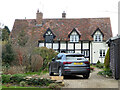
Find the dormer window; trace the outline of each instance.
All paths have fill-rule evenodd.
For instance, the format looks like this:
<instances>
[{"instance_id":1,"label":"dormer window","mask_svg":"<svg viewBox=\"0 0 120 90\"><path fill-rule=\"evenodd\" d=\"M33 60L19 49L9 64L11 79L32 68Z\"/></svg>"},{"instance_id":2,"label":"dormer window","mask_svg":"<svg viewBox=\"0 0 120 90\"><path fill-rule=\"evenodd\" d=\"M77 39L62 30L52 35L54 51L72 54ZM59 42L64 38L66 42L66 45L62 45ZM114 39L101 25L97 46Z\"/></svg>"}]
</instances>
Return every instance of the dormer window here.
<instances>
[{"instance_id":1,"label":"dormer window","mask_svg":"<svg viewBox=\"0 0 120 90\"><path fill-rule=\"evenodd\" d=\"M75 31L71 33L73 34L70 35L70 42L79 42L79 36Z\"/></svg>"},{"instance_id":2,"label":"dormer window","mask_svg":"<svg viewBox=\"0 0 120 90\"><path fill-rule=\"evenodd\" d=\"M54 38L55 38L55 36L49 27L43 36L45 38L45 42L48 43L52 43Z\"/></svg>"},{"instance_id":3,"label":"dormer window","mask_svg":"<svg viewBox=\"0 0 120 90\"><path fill-rule=\"evenodd\" d=\"M79 42L80 34L80 33L75 27L68 36L69 36L70 40L70 42Z\"/></svg>"},{"instance_id":4,"label":"dormer window","mask_svg":"<svg viewBox=\"0 0 120 90\"><path fill-rule=\"evenodd\" d=\"M98 27L95 32L92 34L94 41L95 42L102 42L103 40L103 36L104 36L102 32Z\"/></svg>"},{"instance_id":5,"label":"dormer window","mask_svg":"<svg viewBox=\"0 0 120 90\"><path fill-rule=\"evenodd\" d=\"M94 36L94 41L97 42L102 42L103 38L101 34L97 34L95 35Z\"/></svg>"}]
</instances>

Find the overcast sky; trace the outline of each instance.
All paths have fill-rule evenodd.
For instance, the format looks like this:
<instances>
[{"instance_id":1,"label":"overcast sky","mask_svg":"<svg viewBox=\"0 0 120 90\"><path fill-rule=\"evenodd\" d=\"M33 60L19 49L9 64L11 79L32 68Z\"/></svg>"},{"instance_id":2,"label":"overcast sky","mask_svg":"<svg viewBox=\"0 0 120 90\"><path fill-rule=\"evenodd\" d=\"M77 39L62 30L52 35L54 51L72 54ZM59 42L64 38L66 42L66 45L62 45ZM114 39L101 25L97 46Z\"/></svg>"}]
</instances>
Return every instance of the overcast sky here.
<instances>
[{"instance_id":1,"label":"overcast sky","mask_svg":"<svg viewBox=\"0 0 120 90\"><path fill-rule=\"evenodd\" d=\"M67 15L65 16L68 18L93 18L106 17L110 17L111 21L111 25L114 37L115 36L118 34L118 1L120 1L120 0L1 0L0 3L0 23L1 23L9 27L9 28L11 31L15 20L16 19L24 19L26 17L28 19L34 19L36 18L36 14L38 7L39 9L39 10L43 12L43 18L61 18L62 16L61 12L65 11Z\"/></svg>"}]
</instances>

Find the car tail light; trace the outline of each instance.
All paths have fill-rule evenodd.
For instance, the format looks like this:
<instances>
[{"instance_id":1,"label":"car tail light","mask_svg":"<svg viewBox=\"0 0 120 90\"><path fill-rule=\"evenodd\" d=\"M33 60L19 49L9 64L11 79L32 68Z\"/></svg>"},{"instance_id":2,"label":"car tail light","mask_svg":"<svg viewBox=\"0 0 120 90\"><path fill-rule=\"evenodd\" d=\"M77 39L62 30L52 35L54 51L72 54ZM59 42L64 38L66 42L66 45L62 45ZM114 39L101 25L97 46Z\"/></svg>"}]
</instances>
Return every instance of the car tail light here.
<instances>
[{"instance_id":1,"label":"car tail light","mask_svg":"<svg viewBox=\"0 0 120 90\"><path fill-rule=\"evenodd\" d=\"M63 62L63 64L71 64L73 62Z\"/></svg>"},{"instance_id":2,"label":"car tail light","mask_svg":"<svg viewBox=\"0 0 120 90\"><path fill-rule=\"evenodd\" d=\"M83 63L87 64L91 64L90 63L89 61L87 61Z\"/></svg>"}]
</instances>

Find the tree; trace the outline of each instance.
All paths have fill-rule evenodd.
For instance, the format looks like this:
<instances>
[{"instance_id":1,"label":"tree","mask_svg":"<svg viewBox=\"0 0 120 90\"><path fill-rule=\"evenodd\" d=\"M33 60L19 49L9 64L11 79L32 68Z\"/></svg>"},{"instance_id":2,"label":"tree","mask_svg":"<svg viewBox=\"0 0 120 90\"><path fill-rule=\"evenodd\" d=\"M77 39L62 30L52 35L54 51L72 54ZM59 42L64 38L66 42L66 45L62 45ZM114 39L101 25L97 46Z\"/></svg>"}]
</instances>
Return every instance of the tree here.
<instances>
[{"instance_id":1,"label":"tree","mask_svg":"<svg viewBox=\"0 0 120 90\"><path fill-rule=\"evenodd\" d=\"M109 69L110 62L109 53L109 48L108 50L105 57L104 64L106 69Z\"/></svg>"},{"instance_id":2,"label":"tree","mask_svg":"<svg viewBox=\"0 0 120 90\"><path fill-rule=\"evenodd\" d=\"M11 62L15 59L15 54L12 48L11 43L12 42L8 42L5 46L4 48L3 46L2 53L2 60L4 63L4 64L8 65L9 64L10 66Z\"/></svg>"},{"instance_id":3,"label":"tree","mask_svg":"<svg viewBox=\"0 0 120 90\"><path fill-rule=\"evenodd\" d=\"M2 30L2 41L8 41L10 33L10 31L8 27L6 25Z\"/></svg>"}]
</instances>

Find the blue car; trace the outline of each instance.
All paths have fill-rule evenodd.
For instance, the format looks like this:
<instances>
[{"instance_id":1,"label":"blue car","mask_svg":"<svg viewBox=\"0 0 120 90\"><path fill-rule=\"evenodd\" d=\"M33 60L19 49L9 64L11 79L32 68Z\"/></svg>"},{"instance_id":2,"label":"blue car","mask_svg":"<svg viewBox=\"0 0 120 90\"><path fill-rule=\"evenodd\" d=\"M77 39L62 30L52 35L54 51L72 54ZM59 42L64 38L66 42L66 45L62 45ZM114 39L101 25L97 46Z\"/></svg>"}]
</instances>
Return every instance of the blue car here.
<instances>
[{"instance_id":1,"label":"blue car","mask_svg":"<svg viewBox=\"0 0 120 90\"><path fill-rule=\"evenodd\" d=\"M87 79L88 77L89 79L90 71L90 62L85 58L84 57L82 54L78 54L74 53L70 54L66 53L59 53L56 57L51 60L53 61L49 63L49 75L51 76L55 74L53 73L57 73L60 75L58 76L69 75L83 75L83 77Z\"/></svg>"}]
</instances>

